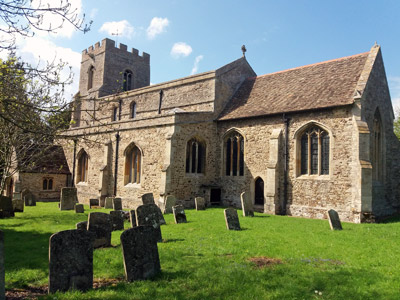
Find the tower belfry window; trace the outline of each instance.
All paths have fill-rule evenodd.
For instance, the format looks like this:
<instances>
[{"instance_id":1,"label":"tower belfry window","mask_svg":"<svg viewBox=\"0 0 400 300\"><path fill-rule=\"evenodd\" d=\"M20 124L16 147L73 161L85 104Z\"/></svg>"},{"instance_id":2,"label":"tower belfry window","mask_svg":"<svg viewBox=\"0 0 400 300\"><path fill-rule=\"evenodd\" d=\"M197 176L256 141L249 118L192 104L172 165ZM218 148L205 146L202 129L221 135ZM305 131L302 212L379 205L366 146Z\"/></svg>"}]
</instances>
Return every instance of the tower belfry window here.
<instances>
[{"instance_id":1,"label":"tower belfry window","mask_svg":"<svg viewBox=\"0 0 400 300\"><path fill-rule=\"evenodd\" d=\"M128 70L124 72L123 77L123 91L128 91L132 89L132 82L133 76L131 71Z\"/></svg>"},{"instance_id":2,"label":"tower belfry window","mask_svg":"<svg viewBox=\"0 0 400 300\"><path fill-rule=\"evenodd\" d=\"M88 90L92 88L93 88L94 71L94 66L91 66L88 71L88 87L87 85Z\"/></svg>"}]
</instances>

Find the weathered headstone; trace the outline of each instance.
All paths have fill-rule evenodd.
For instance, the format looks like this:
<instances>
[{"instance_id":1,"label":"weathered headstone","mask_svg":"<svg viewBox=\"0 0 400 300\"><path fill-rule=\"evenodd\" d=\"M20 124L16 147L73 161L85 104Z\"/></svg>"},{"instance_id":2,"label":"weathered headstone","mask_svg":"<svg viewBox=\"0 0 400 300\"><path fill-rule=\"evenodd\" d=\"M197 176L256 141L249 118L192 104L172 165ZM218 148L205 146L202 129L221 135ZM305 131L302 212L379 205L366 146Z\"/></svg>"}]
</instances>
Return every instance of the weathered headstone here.
<instances>
[{"instance_id":1,"label":"weathered headstone","mask_svg":"<svg viewBox=\"0 0 400 300\"><path fill-rule=\"evenodd\" d=\"M340 219L338 213L334 210L332 209L327 212L327 213L330 226L331 230L342 230L342 227Z\"/></svg>"},{"instance_id":2,"label":"weathered headstone","mask_svg":"<svg viewBox=\"0 0 400 300\"><path fill-rule=\"evenodd\" d=\"M202 197L197 197L196 196L195 201L196 210L204 210L206 209L205 204L205 199Z\"/></svg>"},{"instance_id":3,"label":"weathered headstone","mask_svg":"<svg viewBox=\"0 0 400 300\"><path fill-rule=\"evenodd\" d=\"M127 281L143 280L151 278L158 274L161 270L156 237L154 235L154 228L150 226L140 226L126 230L120 236L123 255L125 274Z\"/></svg>"},{"instance_id":4,"label":"weathered headstone","mask_svg":"<svg viewBox=\"0 0 400 300\"><path fill-rule=\"evenodd\" d=\"M118 230L124 230L124 222L123 215L121 210L113 210L115 211L110 211L110 215L112 224L112 229L113 231Z\"/></svg>"},{"instance_id":5,"label":"weathered headstone","mask_svg":"<svg viewBox=\"0 0 400 300\"><path fill-rule=\"evenodd\" d=\"M100 206L101 207L105 207L105 199L106 197L105 196L101 196L99 200Z\"/></svg>"},{"instance_id":6,"label":"weathered headstone","mask_svg":"<svg viewBox=\"0 0 400 300\"><path fill-rule=\"evenodd\" d=\"M122 199L120 198L114 198L112 202L113 205L113 209L116 210L122 210Z\"/></svg>"},{"instance_id":7,"label":"weathered headstone","mask_svg":"<svg viewBox=\"0 0 400 300\"><path fill-rule=\"evenodd\" d=\"M0 230L0 300L4 300L5 298L5 276L4 257L4 235L3 231Z\"/></svg>"},{"instance_id":8,"label":"weathered headstone","mask_svg":"<svg viewBox=\"0 0 400 300\"><path fill-rule=\"evenodd\" d=\"M137 226L136 219L136 215L135 210L130 210L129 214L130 218L131 229L132 228Z\"/></svg>"},{"instance_id":9,"label":"weathered headstone","mask_svg":"<svg viewBox=\"0 0 400 300\"><path fill-rule=\"evenodd\" d=\"M79 230L87 230L87 227L88 221L84 221L76 223L76 229Z\"/></svg>"},{"instance_id":10,"label":"weathered headstone","mask_svg":"<svg viewBox=\"0 0 400 300\"><path fill-rule=\"evenodd\" d=\"M22 193L23 201L24 199L25 206L36 206L36 198L33 193L28 190L24 190Z\"/></svg>"},{"instance_id":11,"label":"weathered headstone","mask_svg":"<svg viewBox=\"0 0 400 300\"><path fill-rule=\"evenodd\" d=\"M173 213L172 212L172 207L176 205L176 199L173 195L169 195L166 197L165 204L164 213L167 214Z\"/></svg>"},{"instance_id":12,"label":"weathered headstone","mask_svg":"<svg viewBox=\"0 0 400 300\"><path fill-rule=\"evenodd\" d=\"M242 193L241 194L241 202L243 215L244 217L248 216L250 217L254 217L254 212L253 205L249 196L248 193L244 192Z\"/></svg>"},{"instance_id":13,"label":"weathered headstone","mask_svg":"<svg viewBox=\"0 0 400 300\"><path fill-rule=\"evenodd\" d=\"M149 204L155 204L154 199L153 193L147 193L142 195L142 202L144 205Z\"/></svg>"},{"instance_id":14,"label":"weathered headstone","mask_svg":"<svg viewBox=\"0 0 400 300\"><path fill-rule=\"evenodd\" d=\"M84 208L83 204L75 204L75 213L84 213Z\"/></svg>"},{"instance_id":15,"label":"weathered headstone","mask_svg":"<svg viewBox=\"0 0 400 300\"><path fill-rule=\"evenodd\" d=\"M241 230L238 216L236 209L230 208L228 208L224 210L225 219L227 228L229 230Z\"/></svg>"},{"instance_id":16,"label":"weathered headstone","mask_svg":"<svg viewBox=\"0 0 400 300\"><path fill-rule=\"evenodd\" d=\"M106 197L105 200L105 206L103 206L107 209L112 209L113 207L113 199L115 198L111 197Z\"/></svg>"},{"instance_id":17,"label":"weathered headstone","mask_svg":"<svg viewBox=\"0 0 400 300\"><path fill-rule=\"evenodd\" d=\"M66 230L54 234L50 237L49 246L49 293L54 293L58 291L64 292L70 289L85 291L93 287L93 234L87 231L79 230Z\"/></svg>"},{"instance_id":18,"label":"weathered headstone","mask_svg":"<svg viewBox=\"0 0 400 300\"><path fill-rule=\"evenodd\" d=\"M65 187L61 189L60 206L60 210L74 210L75 203L77 203L77 189L72 187Z\"/></svg>"},{"instance_id":19,"label":"weathered headstone","mask_svg":"<svg viewBox=\"0 0 400 300\"><path fill-rule=\"evenodd\" d=\"M10 197L8 197L0 195L0 218L3 218L14 217L15 214L14 213L12 201Z\"/></svg>"},{"instance_id":20,"label":"weathered headstone","mask_svg":"<svg viewBox=\"0 0 400 300\"><path fill-rule=\"evenodd\" d=\"M111 247L111 236L112 228L111 219L110 215L106 213L96 212L90 212L88 219L88 230L94 233L95 235L94 248L105 247Z\"/></svg>"},{"instance_id":21,"label":"weathered headstone","mask_svg":"<svg viewBox=\"0 0 400 300\"><path fill-rule=\"evenodd\" d=\"M185 213L184 208L182 205L177 205L172 207L173 212L176 225L177 224L181 223L185 223L187 222Z\"/></svg>"},{"instance_id":22,"label":"weathered headstone","mask_svg":"<svg viewBox=\"0 0 400 300\"><path fill-rule=\"evenodd\" d=\"M14 199L12 200L13 210L15 212L23 212L24 210L24 201L21 199Z\"/></svg>"},{"instance_id":23,"label":"weathered headstone","mask_svg":"<svg viewBox=\"0 0 400 300\"><path fill-rule=\"evenodd\" d=\"M91 210L92 208L98 206L96 207L100 206L99 199L89 199L89 206Z\"/></svg>"},{"instance_id":24,"label":"weathered headstone","mask_svg":"<svg viewBox=\"0 0 400 300\"><path fill-rule=\"evenodd\" d=\"M153 204L145 204L147 205L142 205L136 208L136 222L137 226L151 226L156 230L157 234L157 241L161 243L162 240L160 216L163 217L163 216L160 209L157 205Z\"/></svg>"}]
</instances>

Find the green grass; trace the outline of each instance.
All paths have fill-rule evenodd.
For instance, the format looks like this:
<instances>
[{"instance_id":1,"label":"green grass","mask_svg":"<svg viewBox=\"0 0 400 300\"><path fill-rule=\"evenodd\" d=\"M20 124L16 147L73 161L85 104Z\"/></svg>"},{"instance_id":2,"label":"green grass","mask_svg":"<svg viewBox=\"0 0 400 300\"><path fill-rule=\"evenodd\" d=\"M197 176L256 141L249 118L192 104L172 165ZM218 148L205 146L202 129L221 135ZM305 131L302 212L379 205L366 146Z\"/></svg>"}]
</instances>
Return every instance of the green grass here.
<instances>
[{"instance_id":1,"label":"green grass","mask_svg":"<svg viewBox=\"0 0 400 300\"><path fill-rule=\"evenodd\" d=\"M385 224L343 224L343 231L330 231L327 220L315 220L258 214L253 218L244 218L238 210L242 231L226 231L222 208L212 208L205 211L186 210L188 223L175 225L172 215L165 215L167 225L161 226L164 242L158 244L162 273L152 280L129 283L124 281L124 271L119 237L122 231L113 232L112 243L115 247L94 250L94 279L119 279L119 283L82 293L76 292L58 293L42 299L375 299L400 299L400 219L394 219ZM37 207L25 207L25 213L17 213L15 218L0 220L0 227L5 233L5 251L6 289L46 285L48 280L48 244L51 234L63 230L75 228L76 223L87 219L89 210L87 206L84 214L76 214L72 211L59 211L56 203L38 203ZM258 269L248 258L261 256L280 259L282 263ZM124 228L130 227L127 221Z\"/></svg>"}]
</instances>

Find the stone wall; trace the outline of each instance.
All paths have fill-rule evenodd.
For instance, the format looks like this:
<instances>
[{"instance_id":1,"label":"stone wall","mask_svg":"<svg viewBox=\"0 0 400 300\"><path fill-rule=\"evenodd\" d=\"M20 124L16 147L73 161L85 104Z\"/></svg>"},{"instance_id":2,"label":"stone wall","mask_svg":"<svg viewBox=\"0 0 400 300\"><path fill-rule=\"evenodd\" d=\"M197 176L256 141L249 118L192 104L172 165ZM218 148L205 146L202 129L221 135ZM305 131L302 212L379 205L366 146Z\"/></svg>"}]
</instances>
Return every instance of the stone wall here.
<instances>
[{"instance_id":1,"label":"stone wall","mask_svg":"<svg viewBox=\"0 0 400 300\"><path fill-rule=\"evenodd\" d=\"M25 189L29 189L35 196L39 201L59 201L61 190L61 188L66 187L67 181L67 175L63 174L55 174L33 173L19 173L19 177L21 184L21 190ZM49 178L53 179L53 190L43 190L43 178Z\"/></svg>"}]
</instances>

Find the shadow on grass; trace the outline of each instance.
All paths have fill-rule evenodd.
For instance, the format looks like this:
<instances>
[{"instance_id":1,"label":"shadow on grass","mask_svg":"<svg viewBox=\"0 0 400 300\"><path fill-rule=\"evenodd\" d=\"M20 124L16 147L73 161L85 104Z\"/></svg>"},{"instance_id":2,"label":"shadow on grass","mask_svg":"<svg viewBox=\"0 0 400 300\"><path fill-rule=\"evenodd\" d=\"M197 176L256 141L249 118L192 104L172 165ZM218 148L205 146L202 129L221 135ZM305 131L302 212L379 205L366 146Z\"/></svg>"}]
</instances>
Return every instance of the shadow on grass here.
<instances>
[{"instance_id":1,"label":"shadow on grass","mask_svg":"<svg viewBox=\"0 0 400 300\"><path fill-rule=\"evenodd\" d=\"M185 241L184 239L163 239L163 243L180 242Z\"/></svg>"}]
</instances>

